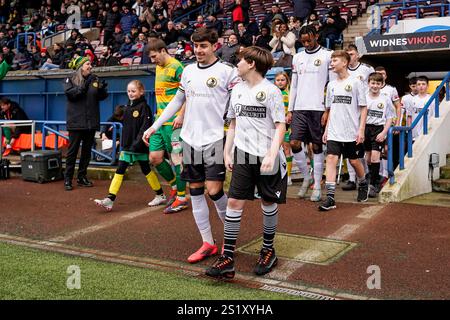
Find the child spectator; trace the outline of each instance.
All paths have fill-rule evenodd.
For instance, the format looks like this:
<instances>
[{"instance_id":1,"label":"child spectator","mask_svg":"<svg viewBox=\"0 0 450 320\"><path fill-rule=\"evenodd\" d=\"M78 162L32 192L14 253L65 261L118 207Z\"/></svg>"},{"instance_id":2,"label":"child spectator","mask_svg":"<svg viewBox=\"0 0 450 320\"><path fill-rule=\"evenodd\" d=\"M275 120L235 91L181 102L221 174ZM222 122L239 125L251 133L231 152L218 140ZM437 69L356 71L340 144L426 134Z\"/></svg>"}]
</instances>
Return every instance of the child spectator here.
<instances>
[{"instance_id":1,"label":"child spectator","mask_svg":"<svg viewBox=\"0 0 450 320\"><path fill-rule=\"evenodd\" d=\"M289 97L290 79L287 73L283 71L276 74L274 83L281 91L283 96L283 100L285 111L285 117L287 117L289 104ZM284 140L282 144L284 153L286 157L287 165L287 171L288 179L287 181L288 185L292 185L291 177L292 163L293 155L292 157L292 152L290 144L290 133L289 126L290 125L286 124L286 131L284 136Z\"/></svg>"},{"instance_id":2,"label":"child spectator","mask_svg":"<svg viewBox=\"0 0 450 320\"><path fill-rule=\"evenodd\" d=\"M153 122L153 116L150 108L146 101L144 94L145 90L144 86L139 80L133 80L128 84L127 91L130 102L125 108L123 116L123 134L122 138L123 150L120 155L118 167L111 183L107 197L101 200L97 199L94 200L97 205L102 207L107 211L111 211L115 200L123 181L124 175L128 167L136 162L139 163L142 172L145 176L150 186L157 194L155 198L161 197L164 195L156 174L150 169L148 149L142 140L143 133ZM159 205L159 202L154 205Z\"/></svg>"}]
</instances>

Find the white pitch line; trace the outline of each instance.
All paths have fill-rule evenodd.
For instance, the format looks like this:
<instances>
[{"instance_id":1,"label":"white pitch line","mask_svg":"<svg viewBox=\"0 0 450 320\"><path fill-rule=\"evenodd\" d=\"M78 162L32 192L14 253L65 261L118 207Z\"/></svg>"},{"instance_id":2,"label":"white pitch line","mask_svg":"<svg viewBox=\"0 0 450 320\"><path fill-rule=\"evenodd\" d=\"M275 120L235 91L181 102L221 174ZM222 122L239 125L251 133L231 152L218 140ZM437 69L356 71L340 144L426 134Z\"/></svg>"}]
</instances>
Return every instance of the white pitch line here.
<instances>
[{"instance_id":1,"label":"white pitch line","mask_svg":"<svg viewBox=\"0 0 450 320\"><path fill-rule=\"evenodd\" d=\"M66 234L49 239L48 241L53 242L65 242L86 234L95 232L121 223L126 221L131 220L149 213L156 211L161 210L161 206L156 207L147 208L127 214L105 222L85 228L78 230L73 231Z\"/></svg>"},{"instance_id":2,"label":"white pitch line","mask_svg":"<svg viewBox=\"0 0 450 320\"><path fill-rule=\"evenodd\" d=\"M363 208L362 213L357 216L357 218L366 219L370 219L372 218L380 212L384 207L383 205L380 205L376 206L371 206Z\"/></svg>"},{"instance_id":3,"label":"white pitch line","mask_svg":"<svg viewBox=\"0 0 450 320\"><path fill-rule=\"evenodd\" d=\"M361 218L366 220L362 223L356 224L346 224L330 235L326 236L326 238L340 240L344 240L352 234L362 225L372 218L382 210L385 206L372 206L368 207L362 208L362 212L356 217ZM283 263L280 267L276 268L267 275L272 279L283 280L287 280L292 274L296 272L303 267L306 263L291 260ZM318 251L314 249L309 249L296 256L294 259L300 259L305 260L305 257L312 257L318 254Z\"/></svg>"}]
</instances>

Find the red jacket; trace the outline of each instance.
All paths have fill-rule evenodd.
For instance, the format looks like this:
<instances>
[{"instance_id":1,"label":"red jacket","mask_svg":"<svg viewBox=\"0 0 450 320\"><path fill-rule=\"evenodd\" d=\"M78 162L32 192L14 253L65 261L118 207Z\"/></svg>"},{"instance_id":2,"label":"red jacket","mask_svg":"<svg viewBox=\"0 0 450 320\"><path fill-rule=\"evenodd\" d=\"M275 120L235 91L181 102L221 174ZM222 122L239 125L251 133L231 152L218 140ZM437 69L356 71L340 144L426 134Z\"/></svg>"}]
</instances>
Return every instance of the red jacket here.
<instances>
[{"instance_id":1,"label":"red jacket","mask_svg":"<svg viewBox=\"0 0 450 320\"><path fill-rule=\"evenodd\" d=\"M233 9L232 14L232 21L235 22L244 22L244 17L243 10L241 5L238 5Z\"/></svg>"}]
</instances>

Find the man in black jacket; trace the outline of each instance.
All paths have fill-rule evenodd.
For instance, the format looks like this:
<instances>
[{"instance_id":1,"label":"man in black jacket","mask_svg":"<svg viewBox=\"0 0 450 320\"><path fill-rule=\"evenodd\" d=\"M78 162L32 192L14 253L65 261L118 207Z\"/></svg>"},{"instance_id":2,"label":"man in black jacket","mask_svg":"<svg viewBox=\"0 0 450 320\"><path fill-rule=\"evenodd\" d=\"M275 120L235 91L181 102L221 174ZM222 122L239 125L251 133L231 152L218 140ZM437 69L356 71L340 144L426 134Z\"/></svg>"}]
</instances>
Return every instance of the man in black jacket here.
<instances>
[{"instance_id":1,"label":"man in black jacket","mask_svg":"<svg viewBox=\"0 0 450 320\"><path fill-rule=\"evenodd\" d=\"M107 45L109 40L111 39L114 31L115 26L119 24L120 23L121 15L119 11L119 7L117 3L115 2L114 2L111 9L107 14L104 29L104 40L102 44Z\"/></svg>"},{"instance_id":2,"label":"man in black jacket","mask_svg":"<svg viewBox=\"0 0 450 320\"><path fill-rule=\"evenodd\" d=\"M116 66L120 65L120 63L119 59L113 56L112 53L112 47L104 47L103 50L101 58L98 65L100 67L105 67Z\"/></svg>"},{"instance_id":3,"label":"man in black jacket","mask_svg":"<svg viewBox=\"0 0 450 320\"><path fill-rule=\"evenodd\" d=\"M90 61L87 57L78 57L71 62L68 66L78 71L72 76L65 79L64 84L64 90L68 100L67 105L67 123L66 127L69 132L69 147L66 161L65 182L65 188L68 192L73 189L72 184L77 154L82 142L81 156L79 163L77 185L85 187L91 187L92 183L86 177L91 155L91 149L94 143L95 132L100 129L100 119L99 102L107 98L107 83L99 80L97 76L91 73L92 67Z\"/></svg>"},{"instance_id":4,"label":"man in black jacket","mask_svg":"<svg viewBox=\"0 0 450 320\"><path fill-rule=\"evenodd\" d=\"M294 9L294 12L293 16L298 18L302 24L314 9L316 6L316 1L314 0L292 0L293 5Z\"/></svg>"}]
</instances>

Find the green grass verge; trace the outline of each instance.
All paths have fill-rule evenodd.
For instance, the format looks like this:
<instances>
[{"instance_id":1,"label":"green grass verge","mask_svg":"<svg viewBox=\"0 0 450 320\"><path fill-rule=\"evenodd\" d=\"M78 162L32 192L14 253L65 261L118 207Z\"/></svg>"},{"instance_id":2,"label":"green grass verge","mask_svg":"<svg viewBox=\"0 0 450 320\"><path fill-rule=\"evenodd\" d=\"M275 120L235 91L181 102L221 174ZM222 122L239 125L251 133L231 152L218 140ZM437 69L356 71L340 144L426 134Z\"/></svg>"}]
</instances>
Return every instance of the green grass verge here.
<instances>
[{"instance_id":1,"label":"green grass verge","mask_svg":"<svg viewBox=\"0 0 450 320\"><path fill-rule=\"evenodd\" d=\"M189 299L238 300L249 299L253 300L274 299L299 299L293 296L244 288L228 283L192 278L178 274L151 270L123 265L96 261L91 259L75 257L0 243L0 299L107 299L149 299L180 300ZM67 280L71 275L67 273L67 268L72 265L80 266L81 274L81 288L69 290L66 285Z\"/></svg>"}]
</instances>

